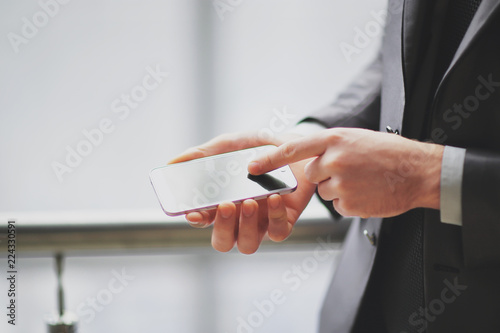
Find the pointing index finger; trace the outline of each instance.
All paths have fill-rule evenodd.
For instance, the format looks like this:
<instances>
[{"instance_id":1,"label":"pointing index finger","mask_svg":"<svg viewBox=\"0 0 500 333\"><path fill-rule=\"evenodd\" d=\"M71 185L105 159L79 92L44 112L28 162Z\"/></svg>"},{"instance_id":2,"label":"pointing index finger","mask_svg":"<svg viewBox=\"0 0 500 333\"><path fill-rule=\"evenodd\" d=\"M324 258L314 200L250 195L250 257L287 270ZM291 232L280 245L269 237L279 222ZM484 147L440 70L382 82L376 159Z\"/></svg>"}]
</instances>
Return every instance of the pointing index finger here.
<instances>
[{"instance_id":1,"label":"pointing index finger","mask_svg":"<svg viewBox=\"0 0 500 333\"><path fill-rule=\"evenodd\" d=\"M279 147L264 155L259 157L251 162L248 167L249 172L254 175L260 175L286 165L312 157L322 155L326 149L326 145L323 139L322 141L319 136L312 135L287 142Z\"/></svg>"}]
</instances>

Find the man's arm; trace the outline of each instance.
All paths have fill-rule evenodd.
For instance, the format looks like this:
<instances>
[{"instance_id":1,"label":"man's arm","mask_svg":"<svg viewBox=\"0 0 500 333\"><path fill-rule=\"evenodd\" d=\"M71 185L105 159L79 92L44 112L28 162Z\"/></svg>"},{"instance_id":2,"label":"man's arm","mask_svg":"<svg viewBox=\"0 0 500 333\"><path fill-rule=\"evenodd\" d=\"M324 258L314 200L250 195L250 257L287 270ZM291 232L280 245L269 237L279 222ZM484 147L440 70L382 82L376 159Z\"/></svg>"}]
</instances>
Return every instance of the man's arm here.
<instances>
[{"instance_id":1,"label":"man's arm","mask_svg":"<svg viewBox=\"0 0 500 333\"><path fill-rule=\"evenodd\" d=\"M380 98L382 75L382 65L380 55L337 97L337 100L329 106L319 110L303 120L301 124L315 123L326 128L339 127L352 127L378 130L380 118ZM441 184L440 188L444 190L441 194L441 212L442 222L458 225L462 225L461 189L464 158L465 153L463 149L452 147L446 147L443 159ZM299 133L312 133L311 128L298 128ZM321 199L335 216L336 214L331 204Z\"/></svg>"},{"instance_id":2,"label":"man's arm","mask_svg":"<svg viewBox=\"0 0 500 333\"><path fill-rule=\"evenodd\" d=\"M323 199L331 201L337 212L344 216L377 217L390 217L399 215L411 209L419 207L439 209L441 164L444 146L415 141L396 135L363 129L345 128L333 128L287 142L265 155L258 158L249 164L249 172L256 175L265 173L281 166L312 157L316 157L305 165L304 174L309 183L318 184L318 193ZM415 163L411 169L406 168L404 173L401 173L401 164L406 163Z\"/></svg>"}]
</instances>

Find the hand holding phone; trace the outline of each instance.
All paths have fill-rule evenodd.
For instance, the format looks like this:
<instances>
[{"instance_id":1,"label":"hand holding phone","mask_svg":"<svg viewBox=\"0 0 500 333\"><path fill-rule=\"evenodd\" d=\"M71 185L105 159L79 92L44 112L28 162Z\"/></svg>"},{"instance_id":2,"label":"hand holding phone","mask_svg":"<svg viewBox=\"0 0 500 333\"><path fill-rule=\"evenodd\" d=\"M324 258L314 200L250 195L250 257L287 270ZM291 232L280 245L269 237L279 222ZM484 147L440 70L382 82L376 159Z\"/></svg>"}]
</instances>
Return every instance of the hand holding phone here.
<instances>
[{"instance_id":1,"label":"hand holding phone","mask_svg":"<svg viewBox=\"0 0 500 333\"><path fill-rule=\"evenodd\" d=\"M268 197L273 194L287 194L293 192L297 187L297 181L288 165L259 176L250 175L247 170L248 164L259 155L276 148L275 146L267 145L202 158L156 168L150 172L150 179L162 208L167 215L174 216L193 212L213 209L223 202L229 202L239 203L249 199L259 200Z\"/></svg>"},{"instance_id":2,"label":"hand holding phone","mask_svg":"<svg viewBox=\"0 0 500 333\"><path fill-rule=\"evenodd\" d=\"M273 241L281 241L287 238L291 232L295 223L306 206L314 193L316 185L308 182L304 174L304 167L309 160L289 164L298 182L297 188L294 192L286 195L272 195L265 199L257 201L249 199L237 205L231 202L222 203L215 209L186 214L186 218L192 226L201 227L213 224L212 235L212 247L218 251L226 252L232 249L236 243L240 253L251 254L257 250L265 234ZM178 163L223 153L270 144L277 146L289 141L300 138L300 134L285 133L274 136L263 136L258 132L247 132L221 135L199 146L191 148L175 158L169 163Z\"/></svg>"}]
</instances>

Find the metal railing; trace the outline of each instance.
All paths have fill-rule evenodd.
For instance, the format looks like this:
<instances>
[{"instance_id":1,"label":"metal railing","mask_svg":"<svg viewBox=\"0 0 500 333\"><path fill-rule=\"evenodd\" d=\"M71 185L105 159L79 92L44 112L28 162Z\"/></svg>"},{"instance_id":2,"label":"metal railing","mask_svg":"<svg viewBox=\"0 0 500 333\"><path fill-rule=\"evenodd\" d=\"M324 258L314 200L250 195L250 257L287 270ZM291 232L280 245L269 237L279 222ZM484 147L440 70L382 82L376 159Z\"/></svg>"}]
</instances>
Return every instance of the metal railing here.
<instances>
[{"instance_id":1,"label":"metal railing","mask_svg":"<svg viewBox=\"0 0 500 333\"><path fill-rule=\"evenodd\" d=\"M199 276L203 276L203 283L205 292L197 296L198 301L206 305L207 310L213 297L210 291L216 288L216 279L210 267L214 265L214 252L206 251L210 245L212 227L201 229L193 228L182 218L170 218L156 211L116 211L20 212L0 213L0 246L6 245L8 237L7 228L10 221L14 221L16 250L23 257L55 257L57 286L58 314L45 319L47 332L76 332L80 318L66 311L62 279L63 256L99 256L111 252L120 255L125 255L131 252L136 253L150 254L154 252L192 254L203 258L196 267L200 271ZM349 225L349 220L332 221L326 211L308 209L297 223L291 236L285 241L279 244L265 239L262 245L262 250L292 251L296 249L319 249L330 252L333 247L324 243L341 243ZM215 314L205 310L200 312L200 321L205 329L212 327L207 331L216 331Z\"/></svg>"},{"instance_id":2,"label":"metal railing","mask_svg":"<svg viewBox=\"0 0 500 333\"><path fill-rule=\"evenodd\" d=\"M59 252L90 250L99 252L105 250L164 249L185 249L195 247L206 247L210 246L211 227L203 229L192 228L183 218L171 218L164 216L160 211L79 211L60 212L2 213L0 217L0 243L4 243L7 235L6 231L8 220L16 220L17 240L17 251L36 253L37 256ZM306 211L297 223L291 236L286 240L284 244L300 244L315 243L319 237L327 237L330 242L341 242L345 235L349 222L346 220L333 222L326 212L313 213ZM268 240L264 240L263 247L271 246L277 244Z\"/></svg>"}]
</instances>

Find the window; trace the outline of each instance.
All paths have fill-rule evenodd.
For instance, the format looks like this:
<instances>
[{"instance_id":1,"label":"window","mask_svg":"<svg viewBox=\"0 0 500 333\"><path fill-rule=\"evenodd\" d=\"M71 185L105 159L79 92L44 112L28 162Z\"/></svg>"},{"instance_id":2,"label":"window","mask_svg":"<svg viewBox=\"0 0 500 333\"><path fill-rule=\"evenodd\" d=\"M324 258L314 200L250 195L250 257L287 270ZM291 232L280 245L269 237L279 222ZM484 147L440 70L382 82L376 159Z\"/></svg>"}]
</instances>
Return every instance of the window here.
<instances>
[{"instance_id":1,"label":"window","mask_svg":"<svg viewBox=\"0 0 500 333\"><path fill-rule=\"evenodd\" d=\"M148 169L166 163L171 157L185 149L226 131L266 128L276 113L288 112L283 125L291 126L305 114L330 102L336 94L373 55L381 31L373 30L375 19L372 12L384 9L383 1L357 1L340 4L335 1L233 1L222 10L215 5L222 2L202 0L84 1L41 0L4 3L1 10L2 32L0 98L0 150L3 162L0 167L0 211L76 210L93 209L157 209L157 203L148 180ZM341 43L352 44L358 51L347 56L342 52ZM360 30L364 36L358 37L364 44L355 43Z\"/></svg>"},{"instance_id":2,"label":"window","mask_svg":"<svg viewBox=\"0 0 500 333\"><path fill-rule=\"evenodd\" d=\"M0 101L0 215L4 217L35 216L79 216L81 211L104 211L115 222L128 215L128 211L162 214L148 179L149 169L163 164L185 149L227 131L268 129L276 133L292 126L306 114L329 103L342 88L375 54L382 32L381 12L386 1L276 0L40 0L3 2L0 6ZM161 253L147 251L131 258L129 252L119 252L120 257L82 258L69 256L67 268L68 305L74 310L106 288L115 271L125 267L138 278L89 323L81 331L128 329L136 332L139 324L152 324L143 330L158 330L159 317L168 312L166 328L195 332L204 327L206 332L236 331L240 315L245 321L256 310L254 301L261 302L275 289L290 291L290 285L281 277L290 267L309 258L316 244L303 247L282 246L282 252L265 252L258 257L208 255L198 250ZM287 331L314 332L320 305L331 273L332 257L321 264L310 279L301 284L300 291L285 294L290 301L259 325L259 332L276 332L286 321ZM55 278L52 274L51 259L26 259L23 273L32 283L22 284L20 310L40 319L19 319L25 331L43 331L41 314L55 307ZM196 276L201 268L209 276L212 289L207 290ZM135 300L147 302L149 296L160 303L154 310L137 306ZM162 301L154 297L155 290L165 297L187 297L183 302ZM254 269L256 295L249 283L248 268ZM186 318L196 319L183 327ZM180 311L183 315L171 316Z\"/></svg>"}]
</instances>

